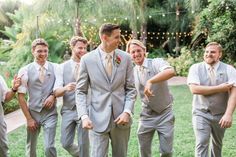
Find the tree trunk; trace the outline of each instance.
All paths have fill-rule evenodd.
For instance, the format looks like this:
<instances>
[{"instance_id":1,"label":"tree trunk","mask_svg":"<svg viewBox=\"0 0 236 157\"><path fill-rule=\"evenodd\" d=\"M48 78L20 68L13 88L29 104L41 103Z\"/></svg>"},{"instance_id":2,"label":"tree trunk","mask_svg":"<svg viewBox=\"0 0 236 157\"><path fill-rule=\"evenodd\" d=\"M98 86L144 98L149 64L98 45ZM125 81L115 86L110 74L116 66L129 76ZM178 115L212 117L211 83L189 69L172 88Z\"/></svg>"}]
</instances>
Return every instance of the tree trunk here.
<instances>
[{"instance_id":1,"label":"tree trunk","mask_svg":"<svg viewBox=\"0 0 236 157\"><path fill-rule=\"evenodd\" d=\"M176 48L175 46L176 55L177 57L180 53L180 38L179 34L180 30L179 28L180 26L177 27L177 31L178 33L176 35ZM176 22L179 26L180 14L180 7L178 1L176 4Z\"/></svg>"},{"instance_id":2,"label":"tree trunk","mask_svg":"<svg viewBox=\"0 0 236 157\"><path fill-rule=\"evenodd\" d=\"M77 18L75 22L75 35L79 36L83 36L83 34L81 28L81 23L80 18Z\"/></svg>"},{"instance_id":3,"label":"tree trunk","mask_svg":"<svg viewBox=\"0 0 236 157\"><path fill-rule=\"evenodd\" d=\"M141 33L140 40L144 43L142 44L146 45L147 33L147 23L146 22L142 24L141 27Z\"/></svg>"}]
</instances>

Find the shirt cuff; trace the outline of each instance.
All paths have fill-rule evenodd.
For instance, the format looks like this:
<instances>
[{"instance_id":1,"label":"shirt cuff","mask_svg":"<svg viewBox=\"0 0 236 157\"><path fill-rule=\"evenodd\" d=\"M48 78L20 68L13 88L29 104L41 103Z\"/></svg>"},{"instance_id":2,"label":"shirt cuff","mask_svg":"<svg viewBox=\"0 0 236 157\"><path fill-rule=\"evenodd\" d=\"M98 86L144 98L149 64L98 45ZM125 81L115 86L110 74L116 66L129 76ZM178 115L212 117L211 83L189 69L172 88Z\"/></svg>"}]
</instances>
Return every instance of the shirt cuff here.
<instances>
[{"instance_id":1,"label":"shirt cuff","mask_svg":"<svg viewBox=\"0 0 236 157\"><path fill-rule=\"evenodd\" d=\"M130 116L131 117L132 117L132 113L129 109L125 109L124 112L129 114Z\"/></svg>"},{"instance_id":2,"label":"shirt cuff","mask_svg":"<svg viewBox=\"0 0 236 157\"><path fill-rule=\"evenodd\" d=\"M27 90L27 88L20 86L18 89L18 93L22 93L26 94Z\"/></svg>"},{"instance_id":3,"label":"shirt cuff","mask_svg":"<svg viewBox=\"0 0 236 157\"><path fill-rule=\"evenodd\" d=\"M90 117L87 116L89 115L82 115L81 118L81 120L83 120Z\"/></svg>"}]
</instances>

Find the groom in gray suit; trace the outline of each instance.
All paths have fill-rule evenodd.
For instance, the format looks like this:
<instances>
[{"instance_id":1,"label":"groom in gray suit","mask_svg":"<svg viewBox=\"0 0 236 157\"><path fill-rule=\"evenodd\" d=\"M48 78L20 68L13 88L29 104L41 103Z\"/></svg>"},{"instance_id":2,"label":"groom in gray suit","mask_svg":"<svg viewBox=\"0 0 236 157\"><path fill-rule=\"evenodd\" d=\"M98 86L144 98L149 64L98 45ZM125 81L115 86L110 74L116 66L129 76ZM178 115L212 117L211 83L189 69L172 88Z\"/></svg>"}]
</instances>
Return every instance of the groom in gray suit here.
<instances>
[{"instance_id":1,"label":"groom in gray suit","mask_svg":"<svg viewBox=\"0 0 236 157\"><path fill-rule=\"evenodd\" d=\"M131 117L136 97L136 92L134 84L132 61L128 54L118 49L117 48L120 42L120 26L113 24L103 24L100 28L99 32L101 43L98 48L83 56L80 65L79 79L77 84L76 99L76 103L78 111L78 115L81 119L83 128L90 129L89 135L91 146L91 157L104 157L108 156L109 139L111 140L112 152L112 157L126 157L127 155L128 142L130 134ZM91 89L91 104L86 103L89 86ZM89 113L87 110L87 105L89 106Z\"/></svg>"}]
</instances>

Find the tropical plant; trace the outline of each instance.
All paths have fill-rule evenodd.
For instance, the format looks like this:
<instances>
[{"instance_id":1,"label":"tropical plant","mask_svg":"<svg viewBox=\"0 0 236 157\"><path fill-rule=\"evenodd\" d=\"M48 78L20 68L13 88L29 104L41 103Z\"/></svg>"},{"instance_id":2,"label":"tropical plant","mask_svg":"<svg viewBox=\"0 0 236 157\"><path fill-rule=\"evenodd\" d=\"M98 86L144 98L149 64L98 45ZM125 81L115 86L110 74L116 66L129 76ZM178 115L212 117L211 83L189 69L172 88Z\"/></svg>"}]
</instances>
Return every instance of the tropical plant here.
<instances>
[{"instance_id":1,"label":"tropical plant","mask_svg":"<svg viewBox=\"0 0 236 157\"><path fill-rule=\"evenodd\" d=\"M236 59L236 54L235 52L236 46L236 1L234 0L209 0L209 4L207 8L203 9L203 10L199 15L199 19L196 25L195 29L195 33L198 34L202 32L204 32L207 36L207 40L208 42L212 41L216 41L220 43L223 47L224 51L224 59L229 63L234 64Z\"/></svg>"}]
</instances>

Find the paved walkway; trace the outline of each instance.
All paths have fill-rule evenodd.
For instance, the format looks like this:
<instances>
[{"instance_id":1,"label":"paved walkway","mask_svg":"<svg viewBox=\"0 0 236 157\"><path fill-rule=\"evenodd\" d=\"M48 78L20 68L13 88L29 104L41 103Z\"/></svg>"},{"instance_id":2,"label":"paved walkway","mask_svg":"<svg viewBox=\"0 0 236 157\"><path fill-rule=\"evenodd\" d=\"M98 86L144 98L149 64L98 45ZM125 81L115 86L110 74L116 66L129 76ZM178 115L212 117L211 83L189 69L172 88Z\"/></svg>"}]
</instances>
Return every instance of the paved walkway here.
<instances>
[{"instance_id":1,"label":"paved walkway","mask_svg":"<svg viewBox=\"0 0 236 157\"><path fill-rule=\"evenodd\" d=\"M5 119L7 126L7 133L8 133L25 124L26 122L25 118L22 111L20 109L18 110L13 112L6 115L5 114ZM186 77L181 77L177 76L172 78L168 81L169 85L179 85L186 84Z\"/></svg>"}]
</instances>

